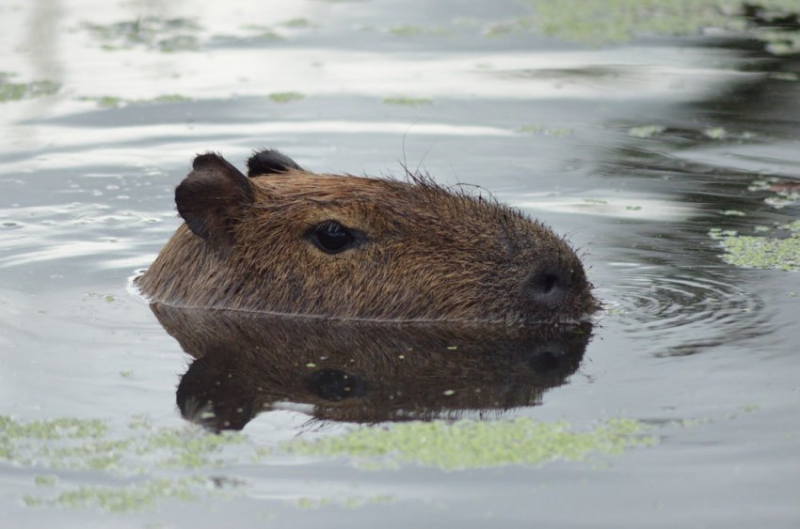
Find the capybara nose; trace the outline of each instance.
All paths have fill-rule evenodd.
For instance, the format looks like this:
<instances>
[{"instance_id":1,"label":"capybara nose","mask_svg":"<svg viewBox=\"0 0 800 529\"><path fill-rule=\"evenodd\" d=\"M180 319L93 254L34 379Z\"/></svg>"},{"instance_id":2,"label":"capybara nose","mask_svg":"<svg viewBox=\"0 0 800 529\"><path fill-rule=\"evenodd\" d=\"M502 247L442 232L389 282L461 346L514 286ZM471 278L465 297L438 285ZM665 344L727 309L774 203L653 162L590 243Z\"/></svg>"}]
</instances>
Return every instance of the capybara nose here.
<instances>
[{"instance_id":1,"label":"capybara nose","mask_svg":"<svg viewBox=\"0 0 800 529\"><path fill-rule=\"evenodd\" d=\"M536 307L543 309L552 309L557 307L565 302L568 296L573 283L571 270L567 267L553 264L547 264L538 268L527 280L525 286L526 294Z\"/></svg>"}]
</instances>

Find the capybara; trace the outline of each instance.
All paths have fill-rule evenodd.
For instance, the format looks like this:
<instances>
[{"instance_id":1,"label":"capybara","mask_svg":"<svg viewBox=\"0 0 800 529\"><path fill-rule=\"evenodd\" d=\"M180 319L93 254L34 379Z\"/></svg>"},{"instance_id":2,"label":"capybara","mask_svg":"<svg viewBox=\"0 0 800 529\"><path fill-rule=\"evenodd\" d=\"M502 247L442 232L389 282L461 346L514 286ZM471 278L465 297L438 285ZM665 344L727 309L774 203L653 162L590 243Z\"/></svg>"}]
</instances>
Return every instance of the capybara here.
<instances>
[{"instance_id":1,"label":"capybara","mask_svg":"<svg viewBox=\"0 0 800 529\"><path fill-rule=\"evenodd\" d=\"M422 325L404 325L292 318L240 311L178 308L156 302L150 306L164 328L194 359L177 388L177 403L184 417L214 430L240 429L258 413L288 407L322 420L376 423L386 421L453 419L471 411L477 415L498 415L514 407L539 405L545 390L562 385L578 369L593 328L590 322L520 326L479 326L447 322Z\"/></svg>"},{"instance_id":2,"label":"capybara","mask_svg":"<svg viewBox=\"0 0 800 529\"><path fill-rule=\"evenodd\" d=\"M598 309L579 258L567 242L540 223L515 210L479 195L438 185L427 177L410 174L406 180L309 173L283 154L266 149L249 158L247 177L216 153L197 155L191 172L175 190L176 209L184 221L150 267L136 282L148 300L181 307L216 308L332 319L393 322L485 322L515 324L578 320Z\"/></svg>"}]
</instances>

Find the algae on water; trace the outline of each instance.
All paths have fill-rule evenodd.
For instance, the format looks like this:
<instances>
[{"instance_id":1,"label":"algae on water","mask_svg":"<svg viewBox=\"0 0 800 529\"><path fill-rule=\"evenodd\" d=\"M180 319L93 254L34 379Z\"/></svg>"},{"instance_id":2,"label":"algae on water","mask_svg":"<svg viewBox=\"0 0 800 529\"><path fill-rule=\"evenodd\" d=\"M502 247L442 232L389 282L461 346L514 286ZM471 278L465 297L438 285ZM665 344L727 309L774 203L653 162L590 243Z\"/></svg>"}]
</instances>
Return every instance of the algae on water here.
<instances>
[{"instance_id":1,"label":"algae on water","mask_svg":"<svg viewBox=\"0 0 800 529\"><path fill-rule=\"evenodd\" d=\"M115 50L128 49L140 46L149 49L164 52L184 51L198 49L199 43L196 33L201 29L193 20L185 18L178 18L164 19L157 17L144 17L133 20L104 25L86 22L81 26L102 44L102 48L108 50Z\"/></svg>"},{"instance_id":2,"label":"algae on water","mask_svg":"<svg viewBox=\"0 0 800 529\"><path fill-rule=\"evenodd\" d=\"M95 101L100 108L115 108L131 104L145 105L156 104L161 104L180 103L192 101L192 98L178 94L166 94L150 99L137 99L127 100L119 97L111 96L83 96L77 99L83 101Z\"/></svg>"},{"instance_id":3,"label":"algae on water","mask_svg":"<svg viewBox=\"0 0 800 529\"><path fill-rule=\"evenodd\" d=\"M304 99L305 95L301 93L297 92L280 92L276 93L273 93L268 96L273 102L282 104L299 101Z\"/></svg>"},{"instance_id":4,"label":"algae on water","mask_svg":"<svg viewBox=\"0 0 800 529\"><path fill-rule=\"evenodd\" d=\"M405 463L455 469L521 464L532 465L555 459L580 460L592 454L619 454L634 446L652 444L655 439L644 434L644 426L636 421L624 419L607 420L587 431L575 431L565 423L544 423L525 418L507 421L419 422L361 427L341 436L323 437L316 440L293 440L280 445L278 451L254 445L239 433L214 434L197 428L155 428L143 417L134 417L128 426L113 432L105 421L67 418L35 421L20 421L0 415L0 460L34 470L29 489L19 493L28 507L99 508L113 513L152 507L167 498L186 501L208 496L218 489L243 486L245 481L220 474L222 465L245 461L254 464L261 460L288 454L316 455L326 457L349 456L357 459L361 467L380 469ZM101 485L75 483L74 476L88 470L105 473ZM380 500L365 498L346 498L346 504L355 506Z\"/></svg>"},{"instance_id":5,"label":"algae on water","mask_svg":"<svg viewBox=\"0 0 800 529\"><path fill-rule=\"evenodd\" d=\"M432 103L432 100L428 98L395 97L394 97L388 97L383 99L383 104L394 105L399 105L414 106L430 104Z\"/></svg>"},{"instance_id":6,"label":"algae on water","mask_svg":"<svg viewBox=\"0 0 800 529\"><path fill-rule=\"evenodd\" d=\"M648 34L681 36L697 34L710 27L737 33L745 33L765 42L769 51L774 54L800 53L800 31L784 29L768 29L768 23L763 27L750 23L744 15L745 3L741 0L563 0L556 2L549 0L525 0L534 10L533 16L523 17L515 22L518 29L535 30L551 36L598 45L628 41L639 35ZM797 13L800 8L796 0L762 0L757 3L764 16Z\"/></svg>"},{"instance_id":7,"label":"algae on water","mask_svg":"<svg viewBox=\"0 0 800 529\"><path fill-rule=\"evenodd\" d=\"M55 94L62 88L59 84L48 81L35 81L28 83L12 83L7 80L8 76L0 75L0 103L50 96Z\"/></svg>"},{"instance_id":8,"label":"algae on water","mask_svg":"<svg viewBox=\"0 0 800 529\"><path fill-rule=\"evenodd\" d=\"M48 474L40 473L34 477L34 484L43 491L22 498L27 506L96 507L109 511L124 511L148 507L167 497L188 500L207 492L209 478L197 472L217 467L225 456L225 448L243 444L246 438L240 434L228 433L217 435L194 428L155 429L140 419L130 425L127 435L113 436L104 420L67 418L33 421L19 421L7 416L0 416L0 461L5 460L19 466L47 470ZM58 473L65 471L69 474L87 470L106 472L111 482L116 478L120 486L75 486ZM171 476L180 471L181 477Z\"/></svg>"},{"instance_id":9,"label":"algae on water","mask_svg":"<svg viewBox=\"0 0 800 529\"><path fill-rule=\"evenodd\" d=\"M295 441L282 445L285 451L296 454L326 456L350 456L370 468L382 468L400 463L413 463L451 470L456 469L499 466L518 464L536 465L554 459L581 460L593 453L618 455L633 446L654 444L654 438L642 435L645 426L635 420L615 419L606 421L586 432L574 431L564 422L550 423L538 422L524 417L514 420L490 422L462 421L451 423L442 421L401 423L382 428L374 427L361 427L343 436L327 437L313 441Z\"/></svg>"},{"instance_id":10,"label":"algae on water","mask_svg":"<svg viewBox=\"0 0 800 529\"><path fill-rule=\"evenodd\" d=\"M722 258L725 262L739 267L773 269L788 271L800 271L800 220L781 226L772 231L775 236L761 235L756 236L742 235L735 231L716 229L710 230L709 235L713 240L718 241L724 251ZM764 233L764 230L755 229L756 233Z\"/></svg>"}]
</instances>

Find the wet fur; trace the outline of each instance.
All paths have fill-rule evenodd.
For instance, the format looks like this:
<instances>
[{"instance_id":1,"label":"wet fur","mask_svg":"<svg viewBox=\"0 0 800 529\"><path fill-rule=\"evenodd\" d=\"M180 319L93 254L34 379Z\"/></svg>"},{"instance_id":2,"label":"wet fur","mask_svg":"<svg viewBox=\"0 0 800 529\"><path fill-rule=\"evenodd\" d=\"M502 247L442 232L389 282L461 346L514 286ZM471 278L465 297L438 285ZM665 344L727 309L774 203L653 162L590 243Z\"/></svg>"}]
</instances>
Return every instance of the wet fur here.
<instances>
[{"instance_id":1,"label":"wet fur","mask_svg":"<svg viewBox=\"0 0 800 529\"><path fill-rule=\"evenodd\" d=\"M178 229L148 271L136 283L150 300L177 306L217 308L340 319L380 321L462 321L525 322L576 319L595 310L597 306L580 262L568 243L542 224L492 200L436 185L428 178L417 176L405 181L306 172L286 157L251 157L250 171L268 168L274 173L247 177L247 190L231 170L239 172L218 155L208 154L196 158L195 169L177 191L178 209L187 222ZM335 255L325 254L303 237L312 226L331 219L367 235L364 245ZM569 280L569 292L554 301L533 303L524 288L528 277L541 267L560 271ZM181 198L182 187L189 198Z\"/></svg>"}]
</instances>

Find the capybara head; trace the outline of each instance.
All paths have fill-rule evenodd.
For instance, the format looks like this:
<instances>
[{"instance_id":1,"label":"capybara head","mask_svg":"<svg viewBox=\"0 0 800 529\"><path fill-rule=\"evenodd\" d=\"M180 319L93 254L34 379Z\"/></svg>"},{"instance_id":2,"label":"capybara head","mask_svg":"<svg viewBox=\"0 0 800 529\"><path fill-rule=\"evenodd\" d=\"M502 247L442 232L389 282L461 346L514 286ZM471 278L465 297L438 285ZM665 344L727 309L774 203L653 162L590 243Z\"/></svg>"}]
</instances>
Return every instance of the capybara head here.
<instances>
[{"instance_id":1,"label":"capybara head","mask_svg":"<svg viewBox=\"0 0 800 529\"><path fill-rule=\"evenodd\" d=\"M380 321L437 321L527 323L576 320L595 311L598 306L581 263L569 244L542 224L492 200L463 191L447 189L424 177L410 176L408 181L310 173L279 152L268 150L255 154L248 162L248 177L215 153L196 156L192 171L175 190L177 209L184 221L152 265L136 282L149 300L176 306L216 308L338 319Z\"/></svg>"}]
</instances>

